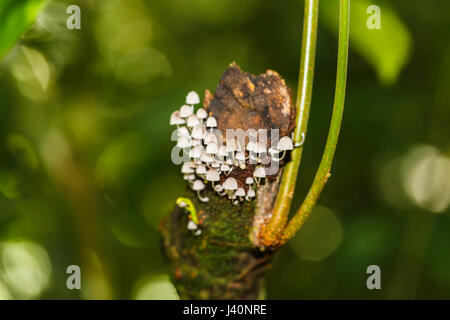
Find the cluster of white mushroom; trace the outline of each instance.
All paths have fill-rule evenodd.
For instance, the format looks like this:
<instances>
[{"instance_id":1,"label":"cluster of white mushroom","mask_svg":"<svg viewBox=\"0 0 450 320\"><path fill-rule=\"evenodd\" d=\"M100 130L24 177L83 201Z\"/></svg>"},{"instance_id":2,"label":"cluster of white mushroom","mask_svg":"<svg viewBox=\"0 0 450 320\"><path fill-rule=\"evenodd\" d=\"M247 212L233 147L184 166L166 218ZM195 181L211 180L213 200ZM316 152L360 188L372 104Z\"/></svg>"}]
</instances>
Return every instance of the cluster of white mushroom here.
<instances>
[{"instance_id":1,"label":"cluster of white mushroom","mask_svg":"<svg viewBox=\"0 0 450 320\"><path fill-rule=\"evenodd\" d=\"M250 202L256 195L255 189L266 179L266 170L263 164L265 158L269 157L275 161L281 161L285 156L287 151L292 150L294 146L291 138L287 136L283 137L276 143L276 147L267 148L266 143L249 141L245 147L234 139L227 140L224 146L221 140L221 133L217 129L217 122L215 118L208 114L206 110L200 107L195 111L194 106L200 103L200 99L196 91L190 91L186 98L186 104L179 109L173 112L170 118L170 125L177 125L177 147L187 150L190 161L183 164L181 170L185 180L189 182L192 189L197 192L199 199L205 203L210 199L200 194L206 187L205 183L211 183L212 189L222 196L226 196L236 204L245 200ZM227 176L236 168L244 169L250 164L255 164L252 177L247 177L245 181L247 191L238 185L236 178L227 177L221 185L221 175Z\"/></svg>"}]
</instances>

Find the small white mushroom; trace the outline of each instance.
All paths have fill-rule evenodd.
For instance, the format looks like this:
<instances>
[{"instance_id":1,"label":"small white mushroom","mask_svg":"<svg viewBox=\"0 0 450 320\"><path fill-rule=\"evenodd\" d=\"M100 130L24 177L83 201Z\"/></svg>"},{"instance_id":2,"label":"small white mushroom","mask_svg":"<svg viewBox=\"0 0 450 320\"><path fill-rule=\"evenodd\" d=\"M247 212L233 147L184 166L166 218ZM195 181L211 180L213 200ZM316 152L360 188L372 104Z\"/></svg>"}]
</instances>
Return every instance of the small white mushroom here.
<instances>
[{"instance_id":1,"label":"small white mushroom","mask_svg":"<svg viewBox=\"0 0 450 320\"><path fill-rule=\"evenodd\" d=\"M231 173L230 166L224 163L222 165L221 163L220 170L221 171L228 175L229 173L230 171Z\"/></svg>"},{"instance_id":2,"label":"small white mushroom","mask_svg":"<svg viewBox=\"0 0 450 320\"><path fill-rule=\"evenodd\" d=\"M217 169L220 168L221 164L221 163L217 161L213 161L210 166L213 168Z\"/></svg>"},{"instance_id":3,"label":"small white mushroom","mask_svg":"<svg viewBox=\"0 0 450 320\"><path fill-rule=\"evenodd\" d=\"M220 176L219 172L215 169L211 169L207 172L206 176L206 180L209 181L213 182L212 183L213 189L214 187L215 182L216 182L220 180Z\"/></svg>"},{"instance_id":4,"label":"small white mushroom","mask_svg":"<svg viewBox=\"0 0 450 320\"><path fill-rule=\"evenodd\" d=\"M191 220L190 219L187 225L187 229L193 231L197 230L198 228L197 224L195 224L195 222Z\"/></svg>"},{"instance_id":5,"label":"small white mushroom","mask_svg":"<svg viewBox=\"0 0 450 320\"><path fill-rule=\"evenodd\" d=\"M238 201L243 201L243 197L247 196L246 195L245 190L242 188L238 188L235 193L234 196L238 198L240 200Z\"/></svg>"},{"instance_id":6,"label":"small white mushroom","mask_svg":"<svg viewBox=\"0 0 450 320\"><path fill-rule=\"evenodd\" d=\"M186 97L186 104L191 105L199 104L200 103L200 99L198 95L195 91L192 91L188 93Z\"/></svg>"},{"instance_id":7,"label":"small white mushroom","mask_svg":"<svg viewBox=\"0 0 450 320\"><path fill-rule=\"evenodd\" d=\"M198 146L194 146L189 152L189 157L193 159L199 159L201 156L203 152L203 147L199 145Z\"/></svg>"},{"instance_id":8,"label":"small white mushroom","mask_svg":"<svg viewBox=\"0 0 450 320\"><path fill-rule=\"evenodd\" d=\"M263 167L257 167L254 171L253 175L255 178L256 183L258 187L259 187L261 179L264 179L266 176L265 168Z\"/></svg>"},{"instance_id":9,"label":"small white mushroom","mask_svg":"<svg viewBox=\"0 0 450 320\"><path fill-rule=\"evenodd\" d=\"M172 113L170 119L170 125L178 125L186 123L184 119L180 117L180 111L177 110Z\"/></svg>"},{"instance_id":10,"label":"small white mushroom","mask_svg":"<svg viewBox=\"0 0 450 320\"><path fill-rule=\"evenodd\" d=\"M213 129L217 127L217 122L215 118L211 116L209 118L208 116L206 123L206 127L210 128L212 133Z\"/></svg>"},{"instance_id":11,"label":"small white mushroom","mask_svg":"<svg viewBox=\"0 0 450 320\"><path fill-rule=\"evenodd\" d=\"M226 192L223 187L222 185L218 184L214 186L214 190L220 195L222 196L226 194Z\"/></svg>"},{"instance_id":12,"label":"small white mushroom","mask_svg":"<svg viewBox=\"0 0 450 320\"><path fill-rule=\"evenodd\" d=\"M224 182L222 186L228 195L229 198L231 199L234 194L234 192L238 187L238 185L236 179L229 177Z\"/></svg>"},{"instance_id":13,"label":"small white mushroom","mask_svg":"<svg viewBox=\"0 0 450 320\"><path fill-rule=\"evenodd\" d=\"M195 175L193 174L187 174L183 176L183 179L189 182L193 181L194 179L195 181Z\"/></svg>"},{"instance_id":14,"label":"small white mushroom","mask_svg":"<svg viewBox=\"0 0 450 320\"><path fill-rule=\"evenodd\" d=\"M192 185L192 189L195 191L197 191L197 194L200 201L204 202L208 202L209 200L210 199L206 197L202 197L200 193L205 187L204 183L200 180L195 180L193 184Z\"/></svg>"},{"instance_id":15,"label":"small white mushroom","mask_svg":"<svg viewBox=\"0 0 450 320\"><path fill-rule=\"evenodd\" d=\"M203 139L204 135L203 133L203 129L201 125L196 125L192 130L191 137L194 139L199 140Z\"/></svg>"},{"instance_id":16,"label":"small white mushroom","mask_svg":"<svg viewBox=\"0 0 450 320\"><path fill-rule=\"evenodd\" d=\"M177 143L177 147L182 148L187 148L191 146L190 139L188 137L182 136L178 138Z\"/></svg>"},{"instance_id":17,"label":"small white mushroom","mask_svg":"<svg viewBox=\"0 0 450 320\"><path fill-rule=\"evenodd\" d=\"M214 160L214 158L209 155L205 152L204 151L200 159L200 160L205 163L208 164L212 163Z\"/></svg>"},{"instance_id":18,"label":"small white mushroom","mask_svg":"<svg viewBox=\"0 0 450 320\"><path fill-rule=\"evenodd\" d=\"M206 144L214 143L217 144L217 138L215 134L213 133L208 133L205 135L204 142Z\"/></svg>"},{"instance_id":19,"label":"small white mushroom","mask_svg":"<svg viewBox=\"0 0 450 320\"><path fill-rule=\"evenodd\" d=\"M278 161L282 161L286 154L286 151L291 150L293 150L293 143L291 138L287 136L283 136L278 143L277 148L278 150L282 151L282 153L281 157L279 157Z\"/></svg>"},{"instance_id":20,"label":"small white mushroom","mask_svg":"<svg viewBox=\"0 0 450 320\"><path fill-rule=\"evenodd\" d=\"M179 137L186 136L184 137L189 137L190 135L190 131L188 130L186 126L182 126L177 129L177 136Z\"/></svg>"},{"instance_id":21,"label":"small white mushroom","mask_svg":"<svg viewBox=\"0 0 450 320\"><path fill-rule=\"evenodd\" d=\"M202 121L207 118L208 115L205 109L203 108L199 108L196 113L196 114L198 118L199 120L200 118L200 122L204 122Z\"/></svg>"},{"instance_id":22,"label":"small white mushroom","mask_svg":"<svg viewBox=\"0 0 450 320\"><path fill-rule=\"evenodd\" d=\"M254 183L254 179L251 177L247 177L245 181L246 184L250 186L251 185Z\"/></svg>"},{"instance_id":23,"label":"small white mushroom","mask_svg":"<svg viewBox=\"0 0 450 320\"><path fill-rule=\"evenodd\" d=\"M187 162L186 162L182 165L181 172L184 174L190 174L194 173L194 169L191 167L191 163Z\"/></svg>"},{"instance_id":24,"label":"small white mushroom","mask_svg":"<svg viewBox=\"0 0 450 320\"><path fill-rule=\"evenodd\" d=\"M241 169L245 169L245 159L246 161L245 153L243 152L237 152L235 156L235 161L236 159L237 163Z\"/></svg>"},{"instance_id":25,"label":"small white mushroom","mask_svg":"<svg viewBox=\"0 0 450 320\"><path fill-rule=\"evenodd\" d=\"M218 149L217 144L213 143L211 143L206 146L206 153L212 155L216 154L218 151Z\"/></svg>"},{"instance_id":26,"label":"small white mushroom","mask_svg":"<svg viewBox=\"0 0 450 320\"><path fill-rule=\"evenodd\" d=\"M181 118L186 118L193 114L193 107L188 105L183 105L180 110L180 114L179 114Z\"/></svg>"},{"instance_id":27,"label":"small white mushroom","mask_svg":"<svg viewBox=\"0 0 450 320\"><path fill-rule=\"evenodd\" d=\"M187 119L186 123L187 127L192 128L196 126L200 125L200 122L196 115L192 114L191 114Z\"/></svg>"},{"instance_id":28,"label":"small white mushroom","mask_svg":"<svg viewBox=\"0 0 450 320\"><path fill-rule=\"evenodd\" d=\"M196 174L202 177L203 178L204 178L207 172L206 166L202 164L203 165L199 165L196 169Z\"/></svg>"},{"instance_id":29,"label":"small white mushroom","mask_svg":"<svg viewBox=\"0 0 450 320\"><path fill-rule=\"evenodd\" d=\"M249 188L249 191L248 189L247 194L245 198L248 201L252 201L250 200L256 196L256 195L255 191L253 189Z\"/></svg>"}]
</instances>

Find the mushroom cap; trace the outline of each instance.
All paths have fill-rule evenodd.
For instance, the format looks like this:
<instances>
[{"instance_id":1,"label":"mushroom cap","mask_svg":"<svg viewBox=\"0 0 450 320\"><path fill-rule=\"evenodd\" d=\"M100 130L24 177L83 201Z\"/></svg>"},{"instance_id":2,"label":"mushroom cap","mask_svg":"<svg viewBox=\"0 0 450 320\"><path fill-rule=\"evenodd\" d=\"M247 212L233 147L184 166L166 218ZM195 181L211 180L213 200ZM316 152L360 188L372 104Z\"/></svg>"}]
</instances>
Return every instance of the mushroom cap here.
<instances>
[{"instance_id":1,"label":"mushroom cap","mask_svg":"<svg viewBox=\"0 0 450 320\"><path fill-rule=\"evenodd\" d=\"M180 109L180 117L185 118L193 114L193 107L192 107L188 105L183 105Z\"/></svg>"},{"instance_id":2,"label":"mushroom cap","mask_svg":"<svg viewBox=\"0 0 450 320\"><path fill-rule=\"evenodd\" d=\"M283 136L278 143L277 148L278 149L282 151L291 150L293 150L293 143L291 138L287 136Z\"/></svg>"},{"instance_id":3,"label":"mushroom cap","mask_svg":"<svg viewBox=\"0 0 450 320\"><path fill-rule=\"evenodd\" d=\"M203 139L204 135L203 128L200 124L196 126L192 129L191 137L194 139L199 139L197 140Z\"/></svg>"},{"instance_id":4,"label":"mushroom cap","mask_svg":"<svg viewBox=\"0 0 450 320\"><path fill-rule=\"evenodd\" d=\"M198 229L197 225L191 220L190 220L187 225L187 229L190 230L192 230L193 231Z\"/></svg>"},{"instance_id":5,"label":"mushroom cap","mask_svg":"<svg viewBox=\"0 0 450 320\"><path fill-rule=\"evenodd\" d=\"M254 183L254 179L251 177L247 177L245 181L246 184L253 184Z\"/></svg>"},{"instance_id":6,"label":"mushroom cap","mask_svg":"<svg viewBox=\"0 0 450 320\"><path fill-rule=\"evenodd\" d=\"M219 181L220 179L220 175L217 170L213 169L211 169L207 172L206 176L206 180L211 181Z\"/></svg>"},{"instance_id":7,"label":"mushroom cap","mask_svg":"<svg viewBox=\"0 0 450 320\"><path fill-rule=\"evenodd\" d=\"M207 173L207 170L205 165L199 165L196 169L196 173L200 175L203 175Z\"/></svg>"},{"instance_id":8,"label":"mushroom cap","mask_svg":"<svg viewBox=\"0 0 450 320\"><path fill-rule=\"evenodd\" d=\"M205 140L205 144L208 144L213 143L217 144L217 138L215 134L213 133L207 133L204 139Z\"/></svg>"},{"instance_id":9,"label":"mushroom cap","mask_svg":"<svg viewBox=\"0 0 450 320\"><path fill-rule=\"evenodd\" d=\"M203 147L199 145L194 147L189 151L189 157L192 158L196 159L200 158L203 152Z\"/></svg>"},{"instance_id":10,"label":"mushroom cap","mask_svg":"<svg viewBox=\"0 0 450 320\"><path fill-rule=\"evenodd\" d=\"M236 159L240 161L245 160L245 154L242 152L237 152L235 156Z\"/></svg>"},{"instance_id":11,"label":"mushroom cap","mask_svg":"<svg viewBox=\"0 0 450 320\"><path fill-rule=\"evenodd\" d=\"M203 152L203 153L200 160L205 163L212 163L214 160L214 158L209 155L205 152Z\"/></svg>"},{"instance_id":12,"label":"mushroom cap","mask_svg":"<svg viewBox=\"0 0 450 320\"><path fill-rule=\"evenodd\" d=\"M186 123L184 119L180 117L180 111L176 110L171 114L170 121L170 125L178 125Z\"/></svg>"},{"instance_id":13,"label":"mushroom cap","mask_svg":"<svg viewBox=\"0 0 450 320\"><path fill-rule=\"evenodd\" d=\"M201 103L200 102L200 99L198 94L194 91L192 91L188 93L186 97L186 104L192 105Z\"/></svg>"},{"instance_id":14,"label":"mushroom cap","mask_svg":"<svg viewBox=\"0 0 450 320\"><path fill-rule=\"evenodd\" d=\"M222 171L226 171L230 170L230 166L226 164L221 164L220 170Z\"/></svg>"},{"instance_id":15,"label":"mushroom cap","mask_svg":"<svg viewBox=\"0 0 450 320\"><path fill-rule=\"evenodd\" d=\"M177 136L179 137L183 136L188 137L190 136L190 133L186 126L182 126L177 129Z\"/></svg>"},{"instance_id":16,"label":"mushroom cap","mask_svg":"<svg viewBox=\"0 0 450 320\"><path fill-rule=\"evenodd\" d=\"M256 194L254 190L250 188L247 193L247 196L250 198L252 198L256 196Z\"/></svg>"},{"instance_id":17,"label":"mushroom cap","mask_svg":"<svg viewBox=\"0 0 450 320\"><path fill-rule=\"evenodd\" d=\"M184 180L190 181L195 180L195 175L193 174L187 174L183 176Z\"/></svg>"},{"instance_id":18,"label":"mushroom cap","mask_svg":"<svg viewBox=\"0 0 450 320\"><path fill-rule=\"evenodd\" d=\"M184 174L190 174L194 173L194 169L191 167L191 163L190 162L186 162L182 165L181 172Z\"/></svg>"},{"instance_id":19,"label":"mushroom cap","mask_svg":"<svg viewBox=\"0 0 450 320\"><path fill-rule=\"evenodd\" d=\"M221 145L218 149L218 155L222 156L223 157L227 156L228 154L226 147L227 146Z\"/></svg>"},{"instance_id":20,"label":"mushroom cap","mask_svg":"<svg viewBox=\"0 0 450 320\"><path fill-rule=\"evenodd\" d=\"M219 163L221 162L215 161L211 164L212 169L213 168L219 168L221 164Z\"/></svg>"},{"instance_id":21,"label":"mushroom cap","mask_svg":"<svg viewBox=\"0 0 450 320\"><path fill-rule=\"evenodd\" d=\"M206 119L208 115L205 109L203 108L199 108L196 113L197 117L200 119Z\"/></svg>"},{"instance_id":22,"label":"mushroom cap","mask_svg":"<svg viewBox=\"0 0 450 320\"><path fill-rule=\"evenodd\" d=\"M207 118L206 125L208 127L217 127L217 122L215 118L211 116Z\"/></svg>"},{"instance_id":23,"label":"mushroom cap","mask_svg":"<svg viewBox=\"0 0 450 320\"><path fill-rule=\"evenodd\" d=\"M194 127L200 124L200 122L196 115L192 114L187 118L187 119L186 123L188 127Z\"/></svg>"},{"instance_id":24,"label":"mushroom cap","mask_svg":"<svg viewBox=\"0 0 450 320\"><path fill-rule=\"evenodd\" d=\"M230 177L228 178L227 178L223 184L224 189L227 190L235 190L239 187L238 186L236 179Z\"/></svg>"},{"instance_id":25,"label":"mushroom cap","mask_svg":"<svg viewBox=\"0 0 450 320\"><path fill-rule=\"evenodd\" d=\"M189 138L184 136L182 136L178 138L177 143L177 147L182 148L186 148L191 146Z\"/></svg>"},{"instance_id":26,"label":"mushroom cap","mask_svg":"<svg viewBox=\"0 0 450 320\"><path fill-rule=\"evenodd\" d=\"M218 150L217 144L213 143L211 143L207 145L206 149L206 153L211 154L217 154Z\"/></svg>"},{"instance_id":27,"label":"mushroom cap","mask_svg":"<svg viewBox=\"0 0 450 320\"><path fill-rule=\"evenodd\" d=\"M264 178L266 177L265 168L263 167L257 167L254 171L253 175L256 177L260 178Z\"/></svg>"},{"instance_id":28,"label":"mushroom cap","mask_svg":"<svg viewBox=\"0 0 450 320\"><path fill-rule=\"evenodd\" d=\"M245 190L242 188L238 188L235 193L235 196L240 197L242 197L246 195Z\"/></svg>"},{"instance_id":29,"label":"mushroom cap","mask_svg":"<svg viewBox=\"0 0 450 320\"><path fill-rule=\"evenodd\" d=\"M224 189L222 185L218 184L217 183L214 187L214 190L218 192L224 191L222 190Z\"/></svg>"},{"instance_id":30,"label":"mushroom cap","mask_svg":"<svg viewBox=\"0 0 450 320\"><path fill-rule=\"evenodd\" d=\"M199 191L204 189L205 187L204 183L200 180L195 180L192 186L192 189L196 191Z\"/></svg>"}]
</instances>

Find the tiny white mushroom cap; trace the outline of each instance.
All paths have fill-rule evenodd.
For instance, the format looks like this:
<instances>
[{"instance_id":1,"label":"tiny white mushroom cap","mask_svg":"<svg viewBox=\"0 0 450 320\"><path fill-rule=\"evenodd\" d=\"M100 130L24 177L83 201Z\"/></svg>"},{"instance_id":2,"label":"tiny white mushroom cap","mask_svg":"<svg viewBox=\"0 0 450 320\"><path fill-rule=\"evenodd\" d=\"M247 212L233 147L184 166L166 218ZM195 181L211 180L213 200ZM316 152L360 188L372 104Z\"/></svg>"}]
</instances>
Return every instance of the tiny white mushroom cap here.
<instances>
[{"instance_id":1,"label":"tiny white mushroom cap","mask_svg":"<svg viewBox=\"0 0 450 320\"><path fill-rule=\"evenodd\" d=\"M282 151L291 150L293 150L293 143L291 138L287 136L283 136L278 143L277 148L278 149Z\"/></svg>"},{"instance_id":2,"label":"tiny white mushroom cap","mask_svg":"<svg viewBox=\"0 0 450 320\"><path fill-rule=\"evenodd\" d=\"M197 230L198 227L197 226L192 220L190 220L187 225L187 229L190 230L195 231L193 230Z\"/></svg>"},{"instance_id":3,"label":"tiny white mushroom cap","mask_svg":"<svg viewBox=\"0 0 450 320\"><path fill-rule=\"evenodd\" d=\"M240 161L245 160L245 154L242 152L237 152L235 156L236 159Z\"/></svg>"},{"instance_id":4,"label":"tiny white mushroom cap","mask_svg":"<svg viewBox=\"0 0 450 320\"><path fill-rule=\"evenodd\" d=\"M266 175L264 167L257 167L254 171L253 175L258 178L265 178L266 176Z\"/></svg>"},{"instance_id":5,"label":"tiny white mushroom cap","mask_svg":"<svg viewBox=\"0 0 450 320\"><path fill-rule=\"evenodd\" d=\"M184 175L184 180L190 181L195 180L195 175L193 174L186 174L188 175Z\"/></svg>"},{"instance_id":6,"label":"tiny white mushroom cap","mask_svg":"<svg viewBox=\"0 0 450 320\"><path fill-rule=\"evenodd\" d=\"M199 165L196 169L196 173L200 175L203 175L207 173L206 166L204 165Z\"/></svg>"},{"instance_id":7,"label":"tiny white mushroom cap","mask_svg":"<svg viewBox=\"0 0 450 320\"><path fill-rule=\"evenodd\" d=\"M182 165L181 172L184 174L189 174L194 173L194 171L189 162L187 162Z\"/></svg>"},{"instance_id":8,"label":"tiny white mushroom cap","mask_svg":"<svg viewBox=\"0 0 450 320\"><path fill-rule=\"evenodd\" d=\"M200 119L206 119L208 115L205 109L203 108L199 108L196 113L197 117Z\"/></svg>"},{"instance_id":9,"label":"tiny white mushroom cap","mask_svg":"<svg viewBox=\"0 0 450 320\"><path fill-rule=\"evenodd\" d=\"M182 126L177 129L177 136L179 137L183 136L188 137L190 136L190 133L186 126Z\"/></svg>"},{"instance_id":10,"label":"tiny white mushroom cap","mask_svg":"<svg viewBox=\"0 0 450 320\"><path fill-rule=\"evenodd\" d=\"M222 185L218 184L217 183L214 187L214 190L218 192L224 191L222 190L224 189Z\"/></svg>"},{"instance_id":11,"label":"tiny white mushroom cap","mask_svg":"<svg viewBox=\"0 0 450 320\"><path fill-rule=\"evenodd\" d=\"M190 142L188 137L182 136L178 138L177 143L177 147L182 148L186 148L191 146Z\"/></svg>"},{"instance_id":12,"label":"tiny white mushroom cap","mask_svg":"<svg viewBox=\"0 0 450 320\"><path fill-rule=\"evenodd\" d=\"M192 129L192 132L191 137L194 139L199 139L197 140L203 139L204 135L203 129L201 125L200 124L196 126Z\"/></svg>"},{"instance_id":13,"label":"tiny white mushroom cap","mask_svg":"<svg viewBox=\"0 0 450 320\"><path fill-rule=\"evenodd\" d=\"M228 155L227 149L226 146L222 145L218 148L218 155L222 156L223 157Z\"/></svg>"},{"instance_id":14,"label":"tiny white mushroom cap","mask_svg":"<svg viewBox=\"0 0 450 320\"><path fill-rule=\"evenodd\" d=\"M230 166L226 164L222 164L220 168L221 171L228 171L230 170Z\"/></svg>"},{"instance_id":15,"label":"tiny white mushroom cap","mask_svg":"<svg viewBox=\"0 0 450 320\"><path fill-rule=\"evenodd\" d=\"M192 127L191 128L196 126L200 124L200 122L196 115L192 114L188 117L188 118L186 123L188 127Z\"/></svg>"},{"instance_id":16,"label":"tiny white mushroom cap","mask_svg":"<svg viewBox=\"0 0 450 320\"><path fill-rule=\"evenodd\" d=\"M254 179L251 177L247 177L245 183L248 184L253 184L254 183Z\"/></svg>"},{"instance_id":17,"label":"tiny white mushroom cap","mask_svg":"<svg viewBox=\"0 0 450 320\"><path fill-rule=\"evenodd\" d=\"M256 196L256 194L254 190L253 189L249 189L247 193L247 196L250 198L252 198Z\"/></svg>"},{"instance_id":18,"label":"tiny white mushroom cap","mask_svg":"<svg viewBox=\"0 0 450 320\"><path fill-rule=\"evenodd\" d=\"M213 143L211 143L207 145L206 149L206 153L211 154L216 154L218 151L217 144Z\"/></svg>"},{"instance_id":19,"label":"tiny white mushroom cap","mask_svg":"<svg viewBox=\"0 0 450 320\"><path fill-rule=\"evenodd\" d=\"M223 184L224 189L227 190L236 190L238 187L237 182L234 178L230 177L231 178L227 178Z\"/></svg>"},{"instance_id":20,"label":"tiny white mushroom cap","mask_svg":"<svg viewBox=\"0 0 450 320\"><path fill-rule=\"evenodd\" d=\"M194 91L192 91L188 93L186 97L186 104L192 105L201 103L200 102L200 99L198 94Z\"/></svg>"},{"instance_id":21,"label":"tiny white mushroom cap","mask_svg":"<svg viewBox=\"0 0 450 320\"><path fill-rule=\"evenodd\" d=\"M211 169L207 172L206 176L206 180L211 181L219 181L220 179L220 175L217 170L213 169Z\"/></svg>"},{"instance_id":22,"label":"tiny white mushroom cap","mask_svg":"<svg viewBox=\"0 0 450 320\"><path fill-rule=\"evenodd\" d=\"M198 145L198 146L193 147L189 152L189 157L192 158L197 159L201 157L203 151L203 147L202 147Z\"/></svg>"},{"instance_id":23,"label":"tiny white mushroom cap","mask_svg":"<svg viewBox=\"0 0 450 320\"><path fill-rule=\"evenodd\" d=\"M204 183L200 180L195 180L192 186L192 189L196 191L199 191L204 189L205 187Z\"/></svg>"},{"instance_id":24,"label":"tiny white mushroom cap","mask_svg":"<svg viewBox=\"0 0 450 320\"><path fill-rule=\"evenodd\" d=\"M186 118L193 114L193 107L192 107L188 105L183 105L180 109L180 117L185 118Z\"/></svg>"},{"instance_id":25,"label":"tiny white mushroom cap","mask_svg":"<svg viewBox=\"0 0 450 320\"><path fill-rule=\"evenodd\" d=\"M235 196L240 197L244 197L246 194L244 189L242 188L238 188L235 193Z\"/></svg>"},{"instance_id":26,"label":"tiny white mushroom cap","mask_svg":"<svg viewBox=\"0 0 450 320\"><path fill-rule=\"evenodd\" d=\"M219 168L221 164L219 162L215 161L211 164L211 167L215 168Z\"/></svg>"},{"instance_id":27,"label":"tiny white mushroom cap","mask_svg":"<svg viewBox=\"0 0 450 320\"><path fill-rule=\"evenodd\" d=\"M201 157L201 161L207 163L212 163L214 160L214 158L210 156L205 152L204 152Z\"/></svg>"},{"instance_id":28,"label":"tiny white mushroom cap","mask_svg":"<svg viewBox=\"0 0 450 320\"><path fill-rule=\"evenodd\" d=\"M206 126L209 127L214 128L212 127L217 127L217 122L215 118L211 116L209 117L208 117L206 122Z\"/></svg>"},{"instance_id":29,"label":"tiny white mushroom cap","mask_svg":"<svg viewBox=\"0 0 450 320\"><path fill-rule=\"evenodd\" d=\"M207 133L204 139L206 141L203 143L208 144L213 143L217 144L217 138L215 134L213 133Z\"/></svg>"},{"instance_id":30,"label":"tiny white mushroom cap","mask_svg":"<svg viewBox=\"0 0 450 320\"><path fill-rule=\"evenodd\" d=\"M170 125L177 125L184 124L185 122L185 120L180 117L180 111L177 110L172 113L170 119Z\"/></svg>"}]
</instances>

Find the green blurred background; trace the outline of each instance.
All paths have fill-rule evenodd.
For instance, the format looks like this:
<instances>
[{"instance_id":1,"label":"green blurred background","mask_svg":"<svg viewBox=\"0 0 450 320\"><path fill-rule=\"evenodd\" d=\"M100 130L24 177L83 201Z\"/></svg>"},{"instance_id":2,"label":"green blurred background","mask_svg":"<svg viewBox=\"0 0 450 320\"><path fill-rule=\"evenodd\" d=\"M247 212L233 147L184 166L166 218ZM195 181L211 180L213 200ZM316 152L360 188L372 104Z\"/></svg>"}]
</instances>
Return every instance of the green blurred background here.
<instances>
[{"instance_id":1,"label":"green blurred background","mask_svg":"<svg viewBox=\"0 0 450 320\"><path fill-rule=\"evenodd\" d=\"M273 68L285 78L295 97L303 15L303 0L114 0L48 1L38 14L42 1L2 1L0 8L0 169L0 299L151 299L178 298L166 275L159 248L158 220L170 211L186 186L177 167L171 161L169 115L183 103L187 91L214 90L220 76L230 62L235 61L246 71L257 74ZM450 15L450 1L398 1L353 0L347 96L342 133L331 176L317 207L301 232L279 253L267 278L266 297L276 299L321 299L450 298ZM312 110L294 207L298 207L312 181L326 139L334 93L337 47L338 1L322 0ZM66 289L66 267L75 264L81 266L82 290ZM366 289L367 267L374 264L381 267L382 290ZM81 30L66 29L67 5L78 4L81 9ZM381 7L381 30L368 30L366 8L373 3ZM31 25L18 41L20 29Z\"/></svg>"}]
</instances>

